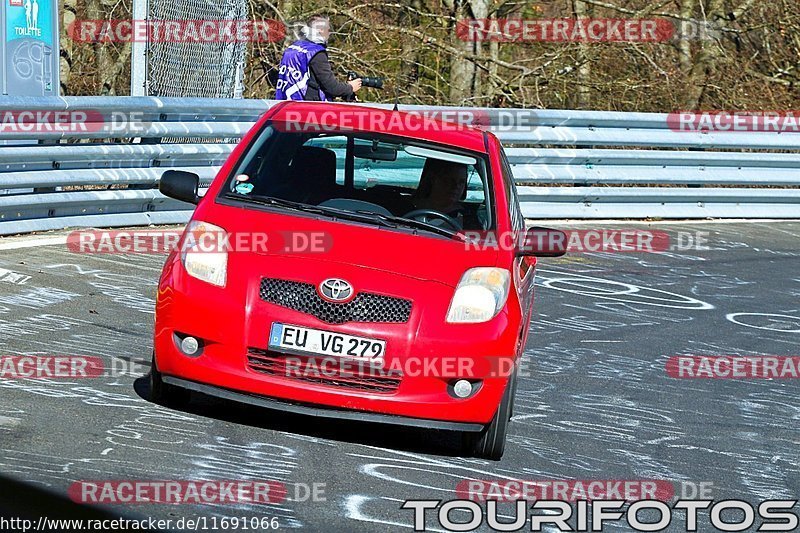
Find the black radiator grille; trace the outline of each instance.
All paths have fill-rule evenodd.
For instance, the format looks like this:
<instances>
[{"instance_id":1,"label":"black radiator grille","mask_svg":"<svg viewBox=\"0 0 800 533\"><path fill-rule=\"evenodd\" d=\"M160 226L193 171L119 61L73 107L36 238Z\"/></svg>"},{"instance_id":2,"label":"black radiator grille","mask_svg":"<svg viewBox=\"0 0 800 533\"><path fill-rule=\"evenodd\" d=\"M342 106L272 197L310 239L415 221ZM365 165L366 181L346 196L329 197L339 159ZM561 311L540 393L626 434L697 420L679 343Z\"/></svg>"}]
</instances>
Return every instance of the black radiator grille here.
<instances>
[{"instance_id":1,"label":"black radiator grille","mask_svg":"<svg viewBox=\"0 0 800 533\"><path fill-rule=\"evenodd\" d=\"M290 309L308 314L330 324L341 324L349 322L386 323L408 323L413 303L409 300L367 292L359 292L351 301L344 303L328 302L319 295L314 285L309 283L271 278L263 278L260 287L260 299Z\"/></svg>"}]
</instances>

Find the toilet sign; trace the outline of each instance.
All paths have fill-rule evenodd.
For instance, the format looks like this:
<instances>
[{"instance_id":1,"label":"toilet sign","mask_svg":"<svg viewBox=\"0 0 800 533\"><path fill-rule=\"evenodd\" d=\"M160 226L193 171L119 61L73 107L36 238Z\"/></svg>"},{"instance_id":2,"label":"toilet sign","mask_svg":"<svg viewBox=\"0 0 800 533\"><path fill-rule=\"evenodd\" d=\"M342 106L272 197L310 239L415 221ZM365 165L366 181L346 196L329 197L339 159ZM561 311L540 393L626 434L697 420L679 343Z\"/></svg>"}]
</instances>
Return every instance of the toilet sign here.
<instances>
[{"instance_id":1,"label":"toilet sign","mask_svg":"<svg viewBox=\"0 0 800 533\"><path fill-rule=\"evenodd\" d=\"M2 7L0 12L2 39L0 43L2 50L2 67L0 74L3 95L18 96L57 96L59 92L59 48L57 14L58 0L0 0Z\"/></svg>"}]
</instances>

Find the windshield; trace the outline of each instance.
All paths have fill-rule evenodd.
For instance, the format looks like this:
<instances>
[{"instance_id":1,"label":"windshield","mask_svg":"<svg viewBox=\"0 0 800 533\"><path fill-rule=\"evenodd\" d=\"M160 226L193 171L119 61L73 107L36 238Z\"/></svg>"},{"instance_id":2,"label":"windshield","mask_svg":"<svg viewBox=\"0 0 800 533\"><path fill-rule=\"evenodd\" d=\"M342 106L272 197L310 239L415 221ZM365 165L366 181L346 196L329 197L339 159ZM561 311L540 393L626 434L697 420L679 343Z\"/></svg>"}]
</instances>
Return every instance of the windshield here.
<instances>
[{"instance_id":1,"label":"windshield","mask_svg":"<svg viewBox=\"0 0 800 533\"><path fill-rule=\"evenodd\" d=\"M300 208L315 206L311 211L320 214L356 215L368 221L391 220L396 226L431 227L456 232L464 230L487 230L492 228L491 191L485 155L452 150L435 144L363 132L331 133L286 132L267 125L242 159L220 194L228 199L237 199L250 204L271 199L272 206Z\"/></svg>"}]
</instances>

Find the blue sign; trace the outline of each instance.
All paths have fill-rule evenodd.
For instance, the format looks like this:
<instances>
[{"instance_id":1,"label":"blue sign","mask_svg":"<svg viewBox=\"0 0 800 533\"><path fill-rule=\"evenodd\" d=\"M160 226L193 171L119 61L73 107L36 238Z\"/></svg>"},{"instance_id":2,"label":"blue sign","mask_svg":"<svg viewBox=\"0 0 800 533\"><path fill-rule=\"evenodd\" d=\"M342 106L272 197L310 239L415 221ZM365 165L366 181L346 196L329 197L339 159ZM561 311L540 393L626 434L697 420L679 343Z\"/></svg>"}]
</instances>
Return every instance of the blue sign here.
<instances>
[{"instance_id":1,"label":"blue sign","mask_svg":"<svg viewBox=\"0 0 800 533\"><path fill-rule=\"evenodd\" d=\"M59 57L57 27L57 0L1 0L2 4L3 18L3 94L33 96L58 95L58 65Z\"/></svg>"},{"instance_id":2,"label":"blue sign","mask_svg":"<svg viewBox=\"0 0 800 533\"><path fill-rule=\"evenodd\" d=\"M15 39L28 38L40 41L52 47L53 41L52 18L52 9L51 0L21 0L21 6L19 0L8 0L6 20L6 43Z\"/></svg>"}]
</instances>

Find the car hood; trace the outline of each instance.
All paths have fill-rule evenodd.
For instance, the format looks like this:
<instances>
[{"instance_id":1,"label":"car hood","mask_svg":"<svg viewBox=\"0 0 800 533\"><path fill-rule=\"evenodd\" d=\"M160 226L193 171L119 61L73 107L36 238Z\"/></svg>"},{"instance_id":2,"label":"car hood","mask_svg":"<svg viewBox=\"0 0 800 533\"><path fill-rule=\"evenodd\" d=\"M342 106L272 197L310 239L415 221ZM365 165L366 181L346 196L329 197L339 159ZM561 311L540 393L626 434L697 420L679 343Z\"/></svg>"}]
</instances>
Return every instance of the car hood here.
<instances>
[{"instance_id":1,"label":"car hood","mask_svg":"<svg viewBox=\"0 0 800 533\"><path fill-rule=\"evenodd\" d=\"M454 288L468 268L482 266L496 266L498 251L469 248L465 242L421 231L415 234L401 230L363 223L292 214L281 212L214 204L214 218L205 216L200 209L193 219L203 220L221 227L230 234L250 236L256 233L266 234L266 244L252 245L241 248L266 258L279 270L295 270L301 277L304 269L324 272L326 263L334 270L342 270L334 265L359 268L366 274L370 270L418 280L440 283Z\"/></svg>"}]
</instances>

